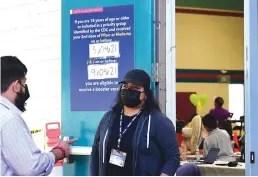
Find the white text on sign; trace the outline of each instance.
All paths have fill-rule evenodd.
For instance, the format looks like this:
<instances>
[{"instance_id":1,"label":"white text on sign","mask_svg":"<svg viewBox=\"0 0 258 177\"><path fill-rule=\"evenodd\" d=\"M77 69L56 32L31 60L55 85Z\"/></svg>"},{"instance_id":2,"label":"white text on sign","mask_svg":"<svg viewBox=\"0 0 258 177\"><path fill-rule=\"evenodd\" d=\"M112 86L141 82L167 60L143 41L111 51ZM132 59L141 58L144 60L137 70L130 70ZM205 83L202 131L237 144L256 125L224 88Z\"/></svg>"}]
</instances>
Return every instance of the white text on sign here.
<instances>
[{"instance_id":1,"label":"white text on sign","mask_svg":"<svg viewBox=\"0 0 258 177\"><path fill-rule=\"evenodd\" d=\"M108 64L103 64L97 65L99 64L92 65L88 65L88 80L94 80L105 79L118 78L118 63L110 63Z\"/></svg>"},{"instance_id":2,"label":"white text on sign","mask_svg":"<svg viewBox=\"0 0 258 177\"><path fill-rule=\"evenodd\" d=\"M89 57L92 58L98 58L115 57L120 57L119 50L119 42L110 42L108 43L102 43L90 44L89 47Z\"/></svg>"}]
</instances>

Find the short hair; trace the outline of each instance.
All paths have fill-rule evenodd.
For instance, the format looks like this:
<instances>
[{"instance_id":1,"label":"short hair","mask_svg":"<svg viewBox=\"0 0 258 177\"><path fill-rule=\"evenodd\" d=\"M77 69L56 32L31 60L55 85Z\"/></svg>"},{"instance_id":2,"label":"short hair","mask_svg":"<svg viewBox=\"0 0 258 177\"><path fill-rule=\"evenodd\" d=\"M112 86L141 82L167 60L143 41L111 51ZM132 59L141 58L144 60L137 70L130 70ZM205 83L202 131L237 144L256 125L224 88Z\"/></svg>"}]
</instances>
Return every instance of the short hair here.
<instances>
[{"instance_id":1,"label":"short hair","mask_svg":"<svg viewBox=\"0 0 258 177\"><path fill-rule=\"evenodd\" d=\"M219 106L222 107L224 103L224 101L222 97L218 97L215 99L215 103Z\"/></svg>"},{"instance_id":2,"label":"short hair","mask_svg":"<svg viewBox=\"0 0 258 177\"><path fill-rule=\"evenodd\" d=\"M11 84L17 80L20 80L26 76L27 70L26 66L16 57L14 56L2 56L1 59L1 93L3 93L7 91Z\"/></svg>"},{"instance_id":3,"label":"short hair","mask_svg":"<svg viewBox=\"0 0 258 177\"><path fill-rule=\"evenodd\" d=\"M206 127L212 130L217 128L217 119L211 114L206 114L202 119L202 120L204 127Z\"/></svg>"}]
</instances>

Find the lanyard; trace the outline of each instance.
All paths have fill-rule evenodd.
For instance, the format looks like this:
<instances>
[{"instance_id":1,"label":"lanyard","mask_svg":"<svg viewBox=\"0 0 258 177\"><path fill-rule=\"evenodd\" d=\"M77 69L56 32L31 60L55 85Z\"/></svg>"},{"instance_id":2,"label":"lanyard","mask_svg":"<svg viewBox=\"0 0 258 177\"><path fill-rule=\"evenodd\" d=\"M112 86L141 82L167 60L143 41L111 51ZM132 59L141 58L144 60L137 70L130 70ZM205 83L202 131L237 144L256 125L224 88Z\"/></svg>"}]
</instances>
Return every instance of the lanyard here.
<instances>
[{"instance_id":1,"label":"lanyard","mask_svg":"<svg viewBox=\"0 0 258 177\"><path fill-rule=\"evenodd\" d=\"M117 148L120 149L120 145L122 137L126 132L131 125L135 120L137 117L141 112L140 110L136 115L130 122L124 130L122 133L122 124L123 114L123 110L121 111L120 122L119 135Z\"/></svg>"}]
</instances>

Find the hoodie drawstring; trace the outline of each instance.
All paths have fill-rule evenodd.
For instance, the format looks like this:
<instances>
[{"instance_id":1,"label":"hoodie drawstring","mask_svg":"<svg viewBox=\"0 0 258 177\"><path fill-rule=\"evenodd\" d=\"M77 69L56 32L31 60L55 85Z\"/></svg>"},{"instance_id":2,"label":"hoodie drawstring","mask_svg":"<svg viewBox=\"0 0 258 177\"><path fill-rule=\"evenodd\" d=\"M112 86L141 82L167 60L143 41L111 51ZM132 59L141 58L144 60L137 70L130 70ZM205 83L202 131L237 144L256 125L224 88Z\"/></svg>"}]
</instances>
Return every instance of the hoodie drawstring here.
<instances>
[{"instance_id":1,"label":"hoodie drawstring","mask_svg":"<svg viewBox=\"0 0 258 177\"><path fill-rule=\"evenodd\" d=\"M106 140L108 132L108 130L107 130L104 137L103 146L103 165L105 161L105 148Z\"/></svg>"},{"instance_id":2,"label":"hoodie drawstring","mask_svg":"<svg viewBox=\"0 0 258 177\"><path fill-rule=\"evenodd\" d=\"M149 114L148 124L147 137L147 148L149 148L149 142L150 130L151 118L151 114Z\"/></svg>"}]
</instances>

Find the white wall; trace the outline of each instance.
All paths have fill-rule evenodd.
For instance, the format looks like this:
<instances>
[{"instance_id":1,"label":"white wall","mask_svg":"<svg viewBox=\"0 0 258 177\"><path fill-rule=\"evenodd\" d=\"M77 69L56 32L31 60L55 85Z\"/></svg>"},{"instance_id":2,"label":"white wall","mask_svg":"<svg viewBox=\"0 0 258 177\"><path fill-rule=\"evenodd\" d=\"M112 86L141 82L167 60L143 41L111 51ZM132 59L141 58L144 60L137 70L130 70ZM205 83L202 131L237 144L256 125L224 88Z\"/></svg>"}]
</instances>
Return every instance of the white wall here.
<instances>
[{"instance_id":1,"label":"white wall","mask_svg":"<svg viewBox=\"0 0 258 177\"><path fill-rule=\"evenodd\" d=\"M27 111L23 116L30 128L43 128L46 122L56 121L60 121L61 117L61 62L60 58L61 54L61 0L1 0L0 5L0 55L16 55L27 66L28 70L27 81L31 95L31 98L28 100Z\"/></svg>"},{"instance_id":2,"label":"white wall","mask_svg":"<svg viewBox=\"0 0 258 177\"><path fill-rule=\"evenodd\" d=\"M229 84L229 88L228 86L229 92L229 111L233 113L234 113L233 118L233 119L238 120L241 118L239 117L244 115L244 85L242 84Z\"/></svg>"}]
</instances>

